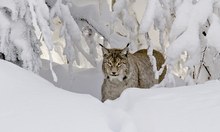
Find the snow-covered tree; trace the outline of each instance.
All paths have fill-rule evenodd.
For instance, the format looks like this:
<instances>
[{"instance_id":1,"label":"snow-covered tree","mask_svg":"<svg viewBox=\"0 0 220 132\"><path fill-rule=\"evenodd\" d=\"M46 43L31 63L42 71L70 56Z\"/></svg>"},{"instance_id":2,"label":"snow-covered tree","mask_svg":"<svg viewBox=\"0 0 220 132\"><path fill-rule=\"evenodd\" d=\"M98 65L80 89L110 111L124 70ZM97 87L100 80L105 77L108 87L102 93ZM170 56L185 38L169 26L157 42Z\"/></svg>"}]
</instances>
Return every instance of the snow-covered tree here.
<instances>
[{"instance_id":1,"label":"snow-covered tree","mask_svg":"<svg viewBox=\"0 0 220 132\"><path fill-rule=\"evenodd\" d=\"M8 60L18 64L22 66L27 69L31 70L35 72L38 72L40 65L41 67L41 62L39 57L41 52L39 48L40 44L36 35L34 31L34 26L37 22L36 23L37 20L39 24L42 24L39 19L35 20L36 16L43 16L42 9L40 8L43 8L42 4L46 4L42 2L44 1L33 2L35 1L19 0L1 0L0 9L0 16L1 20L0 27L0 39L1 37L0 46L0 52L4 54L6 60Z\"/></svg>"},{"instance_id":2,"label":"snow-covered tree","mask_svg":"<svg viewBox=\"0 0 220 132\"><path fill-rule=\"evenodd\" d=\"M173 73L177 69L177 74L183 78L189 84L200 83L212 79L218 79L220 74L216 69L219 65L219 39L218 35L220 30L218 29L220 25L219 16L219 1L215 0L168 0L164 1L158 0L149 0L145 12L145 14L142 20L140 28L140 33L145 33L149 32L151 26L154 25L156 29L158 29L160 33L160 43L162 47L166 47L166 55L167 59L166 63L168 66L168 77L171 82ZM164 41L164 36L168 36L168 47Z\"/></svg>"},{"instance_id":3,"label":"snow-covered tree","mask_svg":"<svg viewBox=\"0 0 220 132\"><path fill-rule=\"evenodd\" d=\"M53 22L54 19L60 20L61 28L59 32L59 37L64 39L65 41L59 52L65 57L70 67L75 63L79 65L83 63L82 58L86 59L94 68L97 64L98 52L98 43L109 44L110 47L124 47L129 41L131 44L131 51L139 50L142 44L148 47L148 53L154 66L155 75L158 77L162 70L157 71L155 59L152 55L152 50L155 43L151 39L149 34L150 30L156 30L159 34L159 41L162 51L166 57L166 64L168 69L168 73L164 84L170 82L174 83L173 78L174 73L184 80L189 84L200 83L212 79L220 79L220 73L215 69L220 66L219 45L220 41L218 36L220 31L220 12L219 14L220 2L217 0L148 0L143 17L140 23L137 20L137 16L133 9L133 4L137 1L133 0L113 0L111 5L105 0L97 0L96 4L78 5L70 0L4 0L0 0L0 16L1 20L0 27L0 51L3 58L16 63L27 69L37 72L41 65L40 55L41 53L40 47L41 43L46 44L51 62L50 66L53 74L52 63L53 59L51 53L55 45L52 39L52 35L56 27ZM145 36L145 41L139 41L141 36Z\"/></svg>"}]
</instances>

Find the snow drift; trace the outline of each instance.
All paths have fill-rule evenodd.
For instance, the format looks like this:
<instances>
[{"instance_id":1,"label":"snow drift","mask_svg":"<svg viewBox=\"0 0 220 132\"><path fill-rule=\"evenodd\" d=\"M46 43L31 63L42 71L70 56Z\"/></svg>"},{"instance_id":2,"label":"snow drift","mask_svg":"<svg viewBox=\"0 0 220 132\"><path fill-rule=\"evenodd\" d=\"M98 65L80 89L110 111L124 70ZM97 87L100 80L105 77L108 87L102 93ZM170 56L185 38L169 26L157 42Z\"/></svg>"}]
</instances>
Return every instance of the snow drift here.
<instances>
[{"instance_id":1,"label":"snow drift","mask_svg":"<svg viewBox=\"0 0 220 132\"><path fill-rule=\"evenodd\" d=\"M4 61L0 61L0 78L1 82L0 87L0 102L1 106L0 111L0 131L3 132L109 132L110 130L108 126L107 122L105 118L107 118L104 112L104 107L102 103L96 99L88 95L82 95L69 92L63 90L55 87L51 84L45 80L34 74L9 63Z\"/></svg>"},{"instance_id":2,"label":"snow drift","mask_svg":"<svg viewBox=\"0 0 220 132\"><path fill-rule=\"evenodd\" d=\"M72 93L56 87L40 77L32 73L5 61L0 60L0 77L1 81L0 86L0 131L3 132L163 132L196 132L194 131L205 132L209 131L214 132L219 132L220 128L219 124L220 120L220 81L210 81L205 84L185 87L171 88L162 88L142 89L132 88L125 91L119 98L114 101L107 101L103 104L97 99L89 95ZM83 83L89 80L82 80ZM90 85L94 85L92 81Z\"/></svg>"}]
</instances>

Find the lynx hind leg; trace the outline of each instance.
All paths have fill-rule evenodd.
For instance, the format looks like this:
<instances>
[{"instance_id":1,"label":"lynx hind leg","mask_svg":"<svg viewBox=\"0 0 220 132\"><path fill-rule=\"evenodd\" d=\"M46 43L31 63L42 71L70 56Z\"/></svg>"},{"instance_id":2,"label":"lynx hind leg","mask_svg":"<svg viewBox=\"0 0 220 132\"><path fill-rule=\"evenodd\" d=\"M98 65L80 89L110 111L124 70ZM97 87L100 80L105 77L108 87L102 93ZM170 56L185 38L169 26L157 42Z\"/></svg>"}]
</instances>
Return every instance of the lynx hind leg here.
<instances>
[{"instance_id":1,"label":"lynx hind leg","mask_svg":"<svg viewBox=\"0 0 220 132\"><path fill-rule=\"evenodd\" d=\"M153 86L153 85L158 83L158 80L156 79L155 78L152 74L152 76L146 75L139 78L141 79L139 81L140 85L139 83L140 86L138 87L143 88L149 88Z\"/></svg>"}]
</instances>

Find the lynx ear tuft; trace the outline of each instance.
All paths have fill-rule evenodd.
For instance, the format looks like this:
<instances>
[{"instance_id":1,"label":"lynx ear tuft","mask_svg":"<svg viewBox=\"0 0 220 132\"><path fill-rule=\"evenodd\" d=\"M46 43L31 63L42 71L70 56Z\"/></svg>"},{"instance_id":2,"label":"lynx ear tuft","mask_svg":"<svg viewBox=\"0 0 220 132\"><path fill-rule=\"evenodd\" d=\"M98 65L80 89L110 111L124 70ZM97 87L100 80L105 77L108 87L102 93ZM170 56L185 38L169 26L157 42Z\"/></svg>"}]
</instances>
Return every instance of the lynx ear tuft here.
<instances>
[{"instance_id":1,"label":"lynx ear tuft","mask_svg":"<svg viewBox=\"0 0 220 132\"><path fill-rule=\"evenodd\" d=\"M121 52L123 55L127 56L128 52L129 52L129 48L127 47L131 44L129 42L126 46Z\"/></svg>"},{"instance_id":2,"label":"lynx ear tuft","mask_svg":"<svg viewBox=\"0 0 220 132\"><path fill-rule=\"evenodd\" d=\"M102 48L103 56L109 53L109 49L108 49L101 44L99 44Z\"/></svg>"}]
</instances>

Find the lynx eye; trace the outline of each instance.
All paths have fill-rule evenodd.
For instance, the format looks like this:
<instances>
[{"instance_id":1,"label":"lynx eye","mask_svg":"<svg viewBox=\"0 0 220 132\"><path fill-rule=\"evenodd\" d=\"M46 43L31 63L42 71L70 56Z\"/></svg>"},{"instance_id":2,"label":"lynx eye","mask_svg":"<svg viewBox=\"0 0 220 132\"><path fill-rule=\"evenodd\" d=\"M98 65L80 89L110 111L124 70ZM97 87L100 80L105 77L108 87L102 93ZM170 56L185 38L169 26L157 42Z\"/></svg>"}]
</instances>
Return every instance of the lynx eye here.
<instances>
[{"instance_id":1,"label":"lynx eye","mask_svg":"<svg viewBox=\"0 0 220 132\"><path fill-rule=\"evenodd\" d=\"M125 62L121 62L119 63L118 63L117 67L120 67L127 64Z\"/></svg>"},{"instance_id":2,"label":"lynx eye","mask_svg":"<svg viewBox=\"0 0 220 132\"><path fill-rule=\"evenodd\" d=\"M110 67L112 67L112 63L111 62L107 62L107 65Z\"/></svg>"},{"instance_id":3,"label":"lynx eye","mask_svg":"<svg viewBox=\"0 0 220 132\"><path fill-rule=\"evenodd\" d=\"M122 65L122 63L120 63L116 66L119 67L123 66Z\"/></svg>"}]
</instances>

